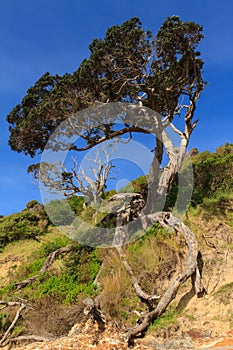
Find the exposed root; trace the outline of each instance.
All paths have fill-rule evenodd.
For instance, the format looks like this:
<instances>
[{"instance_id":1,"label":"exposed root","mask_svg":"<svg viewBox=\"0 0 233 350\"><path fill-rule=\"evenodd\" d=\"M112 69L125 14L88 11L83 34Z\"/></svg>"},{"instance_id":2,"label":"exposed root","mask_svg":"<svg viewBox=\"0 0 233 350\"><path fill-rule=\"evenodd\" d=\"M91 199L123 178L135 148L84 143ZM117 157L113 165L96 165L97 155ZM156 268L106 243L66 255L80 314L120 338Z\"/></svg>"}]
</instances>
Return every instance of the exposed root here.
<instances>
[{"instance_id":1,"label":"exposed root","mask_svg":"<svg viewBox=\"0 0 233 350\"><path fill-rule=\"evenodd\" d=\"M152 322L163 314L170 303L176 297L179 287L190 277L195 290L195 292L198 296L202 296L206 291L202 283L201 275L202 269L202 259L197 239L193 233L186 227L182 221L168 212L158 212L151 214L142 216L141 219L144 229L157 222L163 227L174 231L182 233L186 241L188 248L188 253L185 268L180 274L173 279L169 287L165 293L160 299L160 300L155 308L153 309L151 300L160 298L157 296L149 295L142 290L134 273L127 261L123 250L121 246L116 247L122 260L123 264L131 278L136 292L140 299L148 304L149 304L149 312L143 315L136 326L128 331L127 336L129 345L132 345L134 337L144 333ZM120 229L119 226L116 230ZM123 237L126 234L125 231Z\"/></svg>"}]
</instances>

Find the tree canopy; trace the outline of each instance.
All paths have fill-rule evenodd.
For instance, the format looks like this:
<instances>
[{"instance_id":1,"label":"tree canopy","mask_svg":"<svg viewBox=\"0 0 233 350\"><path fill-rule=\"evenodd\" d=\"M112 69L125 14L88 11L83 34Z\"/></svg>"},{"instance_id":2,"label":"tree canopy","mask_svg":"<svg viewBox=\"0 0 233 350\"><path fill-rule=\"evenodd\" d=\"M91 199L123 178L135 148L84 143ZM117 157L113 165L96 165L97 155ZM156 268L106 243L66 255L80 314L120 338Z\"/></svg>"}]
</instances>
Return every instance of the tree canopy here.
<instances>
[{"instance_id":1,"label":"tree canopy","mask_svg":"<svg viewBox=\"0 0 233 350\"><path fill-rule=\"evenodd\" d=\"M10 127L10 135L9 144L13 150L34 156L39 152L43 151L49 137L60 123L68 117L85 108L99 103L114 102L128 102L146 106L159 113L170 122L181 113L182 108L186 108L186 121L190 133L193 127L192 119L196 106L196 102L205 84L202 77L203 62L199 57L200 53L195 50L203 37L201 26L192 22L183 22L176 16L172 16L165 21L156 35L143 30L141 22L138 18L133 18L120 25L115 25L107 30L105 38L93 40L89 47L90 51L90 57L84 60L73 74L66 74L62 76L45 73L27 92L20 104L13 108L7 117ZM114 131L114 125L100 125L83 134L86 143L93 145L104 133L108 139ZM130 124L124 133L135 132L135 126Z\"/></svg>"}]
</instances>

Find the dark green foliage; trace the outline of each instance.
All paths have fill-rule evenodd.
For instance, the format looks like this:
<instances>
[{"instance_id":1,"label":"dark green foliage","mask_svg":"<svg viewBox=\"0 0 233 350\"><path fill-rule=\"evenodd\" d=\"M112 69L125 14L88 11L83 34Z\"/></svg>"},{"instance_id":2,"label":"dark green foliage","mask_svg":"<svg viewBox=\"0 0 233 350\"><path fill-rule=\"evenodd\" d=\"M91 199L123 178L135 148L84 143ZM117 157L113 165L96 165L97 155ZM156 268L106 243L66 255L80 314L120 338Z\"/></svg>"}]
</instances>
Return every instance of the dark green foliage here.
<instances>
[{"instance_id":1,"label":"dark green foliage","mask_svg":"<svg viewBox=\"0 0 233 350\"><path fill-rule=\"evenodd\" d=\"M197 204L202 203L204 198L211 198L216 197L223 194L227 195L232 191L233 185L233 144L226 143L226 145L218 147L214 153L208 152L204 152L200 153L192 158L193 165L194 171L194 183L193 202Z\"/></svg>"},{"instance_id":2,"label":"dark green foliage","mask_svg":"<svg viewBox=\"0 0 233 350\"><path fill-rule=\"evenodd\" d=\"M164 23L155 37L148 31L144 31L138 18L132 18L120 25L115 25L107 30L105 39L95 39L90 46L90 57L82 62L79 68L72 74L66 74L62 77L45 73L27 92L21 103L14 108L6 118L11 125L10 130L11 134L9 142L12 149L33 156L38 152L42 152L50 135L61 122L71 115L98 102L124 102L138 103L142 94L144 105L164 115L169 115L170 121L174 120L179 99L183 96L191 100L195 91L201 92L205 84L201 76L203 63L196 48L203 37L201 26L192 22L183 22L176 16L168 18ZM93 146L98 139L104 135L111 139L112 132L118 128L114 123L108 124L103 124L92 127L81 135L86 144ZM70 145L71 149L75 149L74 145ZM134 125L128 125L133 130Z\"/></svg>"},{"instance_id":3,"label":"dark green foliage","mask_svg":"<svg viewBox=\"0 0 233 350\"><path fill-rule=\"evenodd\" d=\"M75 217L75 213L71 208L66 200L51 200L46 206L46 210L52 223L56 226L68 225L71 224Z\"/></svg>"},{"instance_id":4,"label":"dark green foliage","mask_svg":"<svg viewBox=\"0 0 233 350\"><path fill-rule=\"evenodd\" d=\"M78 215L83 211L84 199L83 197L79 196L73 196L68 199L68 203L72 211L76 213Z\"/></svg>"},{"instance_id":5,"label":"dark green foliage","mask_svg":"<svg viewBox=\"0 0 233 350\"><path fill-rule=\"evenodd\" d=\"M92 283L96 276L98 272L101 262L97 254L96 250L90 247L86 247L78 244L76 244L71 251L69 258L64 260L66 268L69 274L70 274L80 283ZM77 270L77 265L79 267Z\"/></svg>"},{"instance_id":6,"label":"dark green foliage","mask_svg":"<svg viewBox=\"0 0 233 350\"><path fill-rule=\"evenodd\" d=\"M11 135L9 143L13 150L27 154L34 157L35 153L34 150L39 149L43 150L43 146L47 143L43 141L48 138L53 132L58 124L57 125L57 120L45 119L42 106L47 101L51 91L61 78L58 75L52 76L47 72L36 82L34 86L28 89L27 93L20 104L19 104L12 110L8 116L8 120L11 125L10 129ZM22 138L21 130L17 128L20 124L24 131L24 141ZM30 148L26 150L25 145L27 143L31 144ZM41 128L46 122L46 130ZM37 114L38 118L35 118L35 114Z\"/></svg>"},{"instance_id":7,"label":"dark green foliage","mask_svg":"<svg viewBox=\"0 0 233 350\"><path fill-rule=\"evenodd\" d=\"M0 244L1 246L5 245L10 242L17 240L34 238L37 236L46 232L46 227L42 225L41 228L39 224L41 219L41 218L30 210L25 210L20 213L16 213L5 217L1 219L0 224Z\"/></svg>"},{"instance_id":8,"label":"dark green foliage","mask_svg":"<svg viewBox=\"0 0 233 350\"><path fill-rule=\"evenodd\" d=\"M26 208L29 209L35 208L34 207L39 205L39 202L36 200L32 200L30 201L26 204Z\"/></svg>"}]
</instances>

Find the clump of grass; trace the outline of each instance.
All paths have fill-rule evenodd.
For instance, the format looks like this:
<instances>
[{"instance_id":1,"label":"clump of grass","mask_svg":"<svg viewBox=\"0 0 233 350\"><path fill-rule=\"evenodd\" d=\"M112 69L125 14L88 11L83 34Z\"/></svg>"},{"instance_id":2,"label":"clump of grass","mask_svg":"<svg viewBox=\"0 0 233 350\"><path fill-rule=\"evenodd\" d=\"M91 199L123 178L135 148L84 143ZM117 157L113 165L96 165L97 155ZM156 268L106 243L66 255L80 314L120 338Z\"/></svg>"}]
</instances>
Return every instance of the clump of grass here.
<instances>
[{"instance_id":1,"label":"clump of grass","mask_svg":"<svg viewBox=\"0 0 233 350\"><path fill-rule=\"evenodd\" d=\"M121 307L121 303L124 298L126 298L131 288L131 282L126 271L122 267L118 254L113 250L109 250L106 254L105 258L104 265L100 278L100 283L102 287L101 299L105 312L108 313L109 317L116 319L120 319Z\"/></svg>"},{"instance_id":2,"label":"clump of grass","mask_svg":"<svg viewBox=\"0 0 233 350\"><path fill-rule=\"evenodd\" d=\"M232 293L233 287L233 282L230 282L220 287L215 293L215 294L220 302L221 302L225 305L227 305L231 303L233 292Z\"/></svg>"},{"instance_id":3,"label":"clump of grass","mask_svg":"<svg viewBox=\"0 0 233 350\"><path fill-rule=\"evenodd\" d=\"M162 329L166 329L177 324L177 320L178 314L177 310L173 308L170 308L160 317L155 320L154 321L150 327L150 330L153 331L157 331Z\"/></svg>"}]
</instances>

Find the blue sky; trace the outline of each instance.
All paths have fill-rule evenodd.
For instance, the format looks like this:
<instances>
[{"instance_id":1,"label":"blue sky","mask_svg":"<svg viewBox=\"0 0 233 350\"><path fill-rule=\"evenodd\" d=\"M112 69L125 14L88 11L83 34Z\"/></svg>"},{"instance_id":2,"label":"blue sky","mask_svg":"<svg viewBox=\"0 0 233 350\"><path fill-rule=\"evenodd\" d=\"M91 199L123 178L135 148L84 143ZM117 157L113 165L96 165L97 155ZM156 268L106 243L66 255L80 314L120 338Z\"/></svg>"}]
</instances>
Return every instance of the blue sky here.
<instances>
[{"instance_id":1,"label":"blue sky","mask_svg":"<svg viewBox=\"0 0 233 350\"><path fill-rule=\"evenodd\" d=\"M0 0L0 112L1 123L0 134L0 214L5 215L22 210L28 201L35 199L40 200L40 191L32 182L32 178L26 174L27 167L33 161L29 158L11 151L8 145L9 132L5 117L16 104L20 102L27 89L46 71L62 74L76 70L82 60L89 55L88 46L95 37L103 37L107 28L115 24L119 24L132 17L136 16L140 18L144 28L156 33L160 26L167 17L173 15L179 15L182 20L194 21L203 25L205 38L200 47L205 62L205 78L209 83L199 102L197 113L200 121L192 137L190 147L196 147L200 150L208 150L213 151L218 146L228 141L233 143L233 128L232 109L233 91L232 87L233 77L233 2L226 0L219 1L207 0L197 0L193 2L185 0L120 0L116 1L96 0Z\"/></svg>"}]
</instances>

